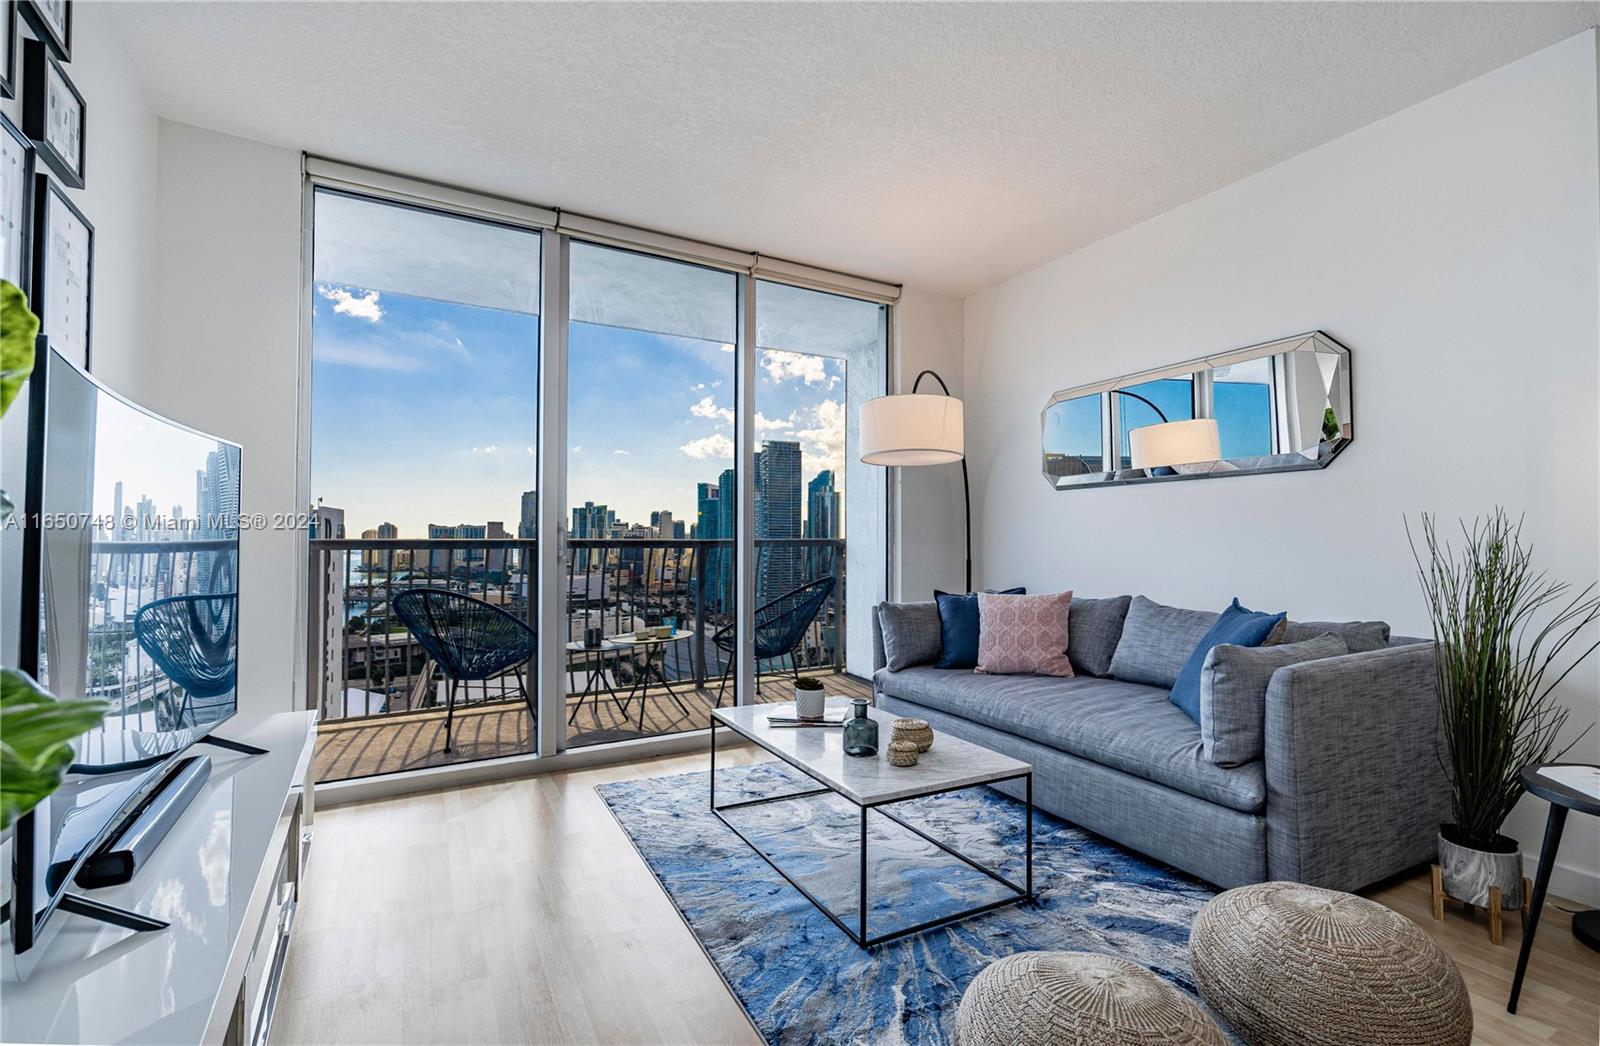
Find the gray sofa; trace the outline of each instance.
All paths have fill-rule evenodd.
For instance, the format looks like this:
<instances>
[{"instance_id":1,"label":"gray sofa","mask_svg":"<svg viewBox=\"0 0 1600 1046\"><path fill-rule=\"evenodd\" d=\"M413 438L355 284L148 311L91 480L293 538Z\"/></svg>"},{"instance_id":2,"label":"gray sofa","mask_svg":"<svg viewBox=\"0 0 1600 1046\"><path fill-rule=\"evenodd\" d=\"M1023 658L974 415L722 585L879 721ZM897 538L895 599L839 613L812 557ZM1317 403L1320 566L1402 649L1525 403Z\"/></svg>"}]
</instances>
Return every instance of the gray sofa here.
<instances>
[{"instance_id":1,"label":"gray sofa","mask_svg":"<svg viewBox=\"0 0 1600 1046\"><path fill-rule=\"evenodd\" d=\"M1139 638L1120 636L1122 617L1078 621L1080 600L1074 600L1069 636L1074 678L983 674L920 664L894 671L887 668L881 607L873 610L876 703L890 713L927 719L936 729L1032 763L1035 803L1048 812L1225 888L1268 880L1290 880L1350 891L1433 859L1437 828L1449 815L1449 788L1435 751L1438 717L1432 642L1391 637L1382 623L1290 623L1290 641L1344 629L1355 653L1288 665L1272 672L1266 688L1261 758L1228 768L1207 759L1199 725L1169 700L1168 688L1112 677L1149 675L1133 669L1136 655L1181 665L1217 614L1157 607L1166 617L1143 616ZM1078 649L1078 635L1119 648L1113 654Z\"/></svg>"}]
</instances>

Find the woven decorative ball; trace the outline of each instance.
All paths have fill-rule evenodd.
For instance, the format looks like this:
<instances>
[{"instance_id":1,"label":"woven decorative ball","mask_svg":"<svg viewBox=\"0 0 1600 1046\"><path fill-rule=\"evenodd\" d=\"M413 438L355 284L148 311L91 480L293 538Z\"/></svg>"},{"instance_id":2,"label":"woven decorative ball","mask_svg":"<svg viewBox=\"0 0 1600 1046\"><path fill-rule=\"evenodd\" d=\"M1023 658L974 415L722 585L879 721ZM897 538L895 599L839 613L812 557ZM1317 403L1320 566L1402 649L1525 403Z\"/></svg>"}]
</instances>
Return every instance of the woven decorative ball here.
<instances>
[{"instance_id":1,"label":"woven decorative ball","mask_svg":"<svg viewBox=\"0 0 1600 1046\"><path fill-rule=\"evenodd\" d=\"M894 740L889 743L887 757L890 765L898 767L907 767L915 765L918 761L919 751L917 744L913 741L905 740Z\"/></svg>"},{"instance_id":2,"label":"woven decorative ball","mask_svg":"<svg viewBox=\"0 0 1600 1046\"><path fill-rule=\"evenodd\" d=\"M1190 1044L1224 1046L1225 1036L1197 1002L1171 984L1145 968L1116 957L1080 952L1027 952L1008 956L989 965L969 984L956 1014L954 1036L957 1046L1019 1046L1037 1043L1092 1046L1132 1046Z\"/></svg>"},{"instance_id":3,"label":"woven decorative ball","mask_svg":"<svg viewBox=\"0 0 1600 1046\"><path fill-rule=\"evenodd\" d=\"M913 740L918 746L919 751L926 752L932 747L934 735L931 725L924 720L913 718L897 718L892 725L892 740Z\"/></svg>"},{"instance_id":4,"label":"woven decorative ball","mask_svg":"<svg viewBox=\"0 0 1600 1046\"><path fill-rule=\"evenodd\" d=\"M1446 1046L1471 1043L1473 1022L1470 1000L1458 968L1432 937L1408 919L1375 902L1346 893L1287 882L1268 882L1226 891L1203 907L1192 927L1189 947L1196 983L1209 1006L1251 1046L1322 1044L1385 1046Z\"/></svg>"}]
</instances>

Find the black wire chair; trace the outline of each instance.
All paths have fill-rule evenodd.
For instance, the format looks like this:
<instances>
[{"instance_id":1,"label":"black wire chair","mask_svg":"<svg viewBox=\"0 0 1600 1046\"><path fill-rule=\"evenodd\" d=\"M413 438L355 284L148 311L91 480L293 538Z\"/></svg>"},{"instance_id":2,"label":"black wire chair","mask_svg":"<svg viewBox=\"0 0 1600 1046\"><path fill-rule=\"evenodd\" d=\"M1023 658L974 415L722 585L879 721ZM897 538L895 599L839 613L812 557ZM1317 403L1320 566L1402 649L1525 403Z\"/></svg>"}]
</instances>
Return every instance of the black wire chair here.
<instances>
[{"instance_id":1,"label":"black wire chair","mask_svg":"<svg viewBox=\"0 0 1600 1046\"><path fill-rule=\"evenodd\" d=\"M232 694L236 686L237 664L236 622L236 594L230 593L207 595L182 595L163 598L141 606L134 615L134 634L139 645L163 673L183 691L183 701L173 714L175 727L194 724L185 722L187 717L198 717L197 701L204 703ZM230 702L216 701L214 707L222 707Z\"/></svg>"},{"instance_id":2,"label":"black wire chair","mask_svg":"<svg viewBox=\"0 0 1600 1046\"><path fill-rule=\"evenodd\" d=\"M450 752L453 712L458 684L464 680L485 680L502 675L508 668L514 670L520 692L537 728L537 712L520 668L534 656L535 637L532 628L502 608L468 596L439 589L418 588L403 591L394 595L391 608L439 669L448 682L444 752Z\"/></svg>"},{"instance_id":3,"label":"black wire chair","mask_svg":"<svg viewBox=\"0 0 1600 1046\"><path fill-rule=\"evenodd\" d=\"M834 589L836 579L829 576L808 583L780 596L757 608L754 615L754 652L757 661L788 657L795 680L799 679L798 666L794 652L805 632ZM736 624L728 624L713 634L712 642L724 657L725 663L717 695L717 708L721 702L726 684L736 659Z\"/></svg>"}]
</instances>

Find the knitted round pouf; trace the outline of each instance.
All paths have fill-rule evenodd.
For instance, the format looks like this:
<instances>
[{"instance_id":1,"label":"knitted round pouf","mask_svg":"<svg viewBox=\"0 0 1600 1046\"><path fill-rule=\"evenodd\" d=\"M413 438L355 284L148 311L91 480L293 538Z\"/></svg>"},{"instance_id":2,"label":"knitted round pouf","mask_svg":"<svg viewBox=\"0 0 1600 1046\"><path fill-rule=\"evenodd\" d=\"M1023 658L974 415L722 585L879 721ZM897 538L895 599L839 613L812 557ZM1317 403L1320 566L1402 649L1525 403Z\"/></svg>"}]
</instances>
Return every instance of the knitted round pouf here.
<instances>
[{"instance_id":1,"label":"knitted round pouf","mask_svg":"<svg viewBox=\"0 0 1600 1046\"><path fill-rule=\"evenodd\" d=\"M1210 901L1195 918L1190 937L1190 957L1198 988L1212 1009L1252 1046L1287 1044L1369 1044L1373 1046L1446 1046L1471 1043L1473 1024L1472 1006L1460 972L1438 944L1413 922L1375 902L1346 893L1287 882L1270 882L1229 890Z\"/></svg>"},{"instance_id":2,"label":"knitted round pouf","mask_svg":"<svg viewBox=\"0 0 1600 1046\"><path fill-rule=\"evenodd\" d=\"M1082 952L1025 952L1002 958L982 970L965 991L955 1019L954 1038L957 1046L1024 1046L1037 1043L1093 1046L1172 1046L1180 1043L1222 1046L1226 1038L1200 1006L1177 988L1145 968L1119 958Z\"/></svg>"}]
</instances>

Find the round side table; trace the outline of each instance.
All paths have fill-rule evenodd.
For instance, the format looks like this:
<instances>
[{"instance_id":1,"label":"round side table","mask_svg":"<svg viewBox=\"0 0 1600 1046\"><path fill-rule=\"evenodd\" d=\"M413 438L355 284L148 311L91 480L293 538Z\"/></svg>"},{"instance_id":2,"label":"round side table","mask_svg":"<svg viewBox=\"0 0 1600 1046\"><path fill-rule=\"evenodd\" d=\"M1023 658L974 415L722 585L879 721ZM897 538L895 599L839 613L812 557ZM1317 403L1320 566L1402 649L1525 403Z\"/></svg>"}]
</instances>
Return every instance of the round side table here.
<instances>
[{"instance_id":1,"label":"round side table","mask_svg":"<svg viewBox=\"0 0 1600 1046\"><path fill-rule=\"evenodd\" d=\"M1567 815L1570 810L1600 817L1600 799L1591 792L1580 790L1570 778L1563 780L1549 774L1553 770L1560 770L1563 777L1569 774L1581 775L1586 771L1600 776L1600 768L1590 764L1554 764L1525 767L1520 774L1520 783L1526 791L1550 802L1550 807L1533 888L1527 927L1523 936L1507 1009L1511 1013L1515 1013L1527 965ZM1573 915L1572 923L1573 935L1589 947L1600 951L1600 911L1591 910Z\"/></svg>"}]
</instances>

